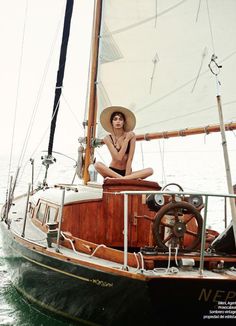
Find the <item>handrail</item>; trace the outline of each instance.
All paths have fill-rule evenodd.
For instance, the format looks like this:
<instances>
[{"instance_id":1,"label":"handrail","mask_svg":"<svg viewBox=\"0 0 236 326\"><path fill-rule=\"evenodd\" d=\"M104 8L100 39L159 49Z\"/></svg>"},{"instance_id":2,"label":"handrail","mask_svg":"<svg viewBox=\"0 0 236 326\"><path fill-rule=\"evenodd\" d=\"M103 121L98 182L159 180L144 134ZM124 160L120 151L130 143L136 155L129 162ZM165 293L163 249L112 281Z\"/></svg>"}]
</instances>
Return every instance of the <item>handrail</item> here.
<instances>
[{"instance_id":1,"label":"handrail","mask_svg":"<svg viewBox=\"0 0 236 326\"><path fill-rule=\"evenodd\" d=\"M174 194L183 195L200 195L205 196L220 197L224 197L235 198L236 200L236 194L232 194L224 193L226 194L218 193L219 194L215 193L194 192L176 191L154 191L134 191L126 190L128 191L123 191L117 192L115 193L131 195L140 194L163 194L176 195Z\"/></svg>"},{"instance_id":2,"label":"handrail","mask_svg":"<svg viewBox=\"0 0 236 326\"><path fill-rule=\"evenodd\" d=\"M128 258L128 195L146 195L150 194L175 195L198 195L205 196L205 206L203 226L202 230L201 249L200 257L199 274L201 275L203 274L204 262L205 235L206 229L207 214L208 202L208 197L222 197L227 198L227 197L236 199L236 194L227 194L205 193L196 192L172 191L130 191L126 190L128 191L121 191L116 193L119 194L124 195L124 263L123 268L124 270L128 270L128 264L127 266Z\"/></svg>"}]
</instances>

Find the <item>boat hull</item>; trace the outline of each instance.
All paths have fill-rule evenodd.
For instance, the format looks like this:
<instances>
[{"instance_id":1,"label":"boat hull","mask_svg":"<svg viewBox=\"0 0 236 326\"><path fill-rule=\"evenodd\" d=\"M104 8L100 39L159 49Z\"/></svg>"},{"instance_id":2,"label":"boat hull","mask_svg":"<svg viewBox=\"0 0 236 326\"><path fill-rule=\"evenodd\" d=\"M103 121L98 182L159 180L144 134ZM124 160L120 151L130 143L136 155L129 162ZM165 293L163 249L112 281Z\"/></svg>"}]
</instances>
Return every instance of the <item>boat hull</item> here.
<instances>
[{"instance_id":1,"label":"boat hull","mask_svg":"<svg viewBox=\"0 0 236 326\"><path fill-rule=\"evenodd\" d=\"M112 326L123 325L167 325L177 319L187 323L194 316L195 321L201 321L218 315L220 302L236 302L236 281L204 278L179 277L175 275L164 275L160 277L148 277L138 278L132 277L127 271L127 276L116 273L95 268L58 259L52 255L46 255L38 250L30 249L8 230L3 223L0 223L3 235L6 260L9 265L12 276L13 285L31 302L46 310L64 318L72 320L77 324ZM224 310L223 316L230 319L230 314L226 315ZM232 318L236 315L231 314Z\"/></svg>"}]
</instances>

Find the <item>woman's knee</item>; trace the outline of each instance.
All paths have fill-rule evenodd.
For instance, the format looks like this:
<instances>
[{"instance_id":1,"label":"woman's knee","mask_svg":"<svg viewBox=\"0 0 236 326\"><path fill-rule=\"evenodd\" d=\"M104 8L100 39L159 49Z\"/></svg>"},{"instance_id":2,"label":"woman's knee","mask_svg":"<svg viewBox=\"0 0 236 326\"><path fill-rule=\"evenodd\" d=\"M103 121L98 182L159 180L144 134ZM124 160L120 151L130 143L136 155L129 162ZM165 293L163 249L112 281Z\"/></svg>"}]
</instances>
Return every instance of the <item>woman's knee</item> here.
<instances>
[{"instance_id":1,"label":"woman's knee","mask_svg":"<svg viewBox=\"0 0 236 326\"><path fill-rule=\"evenodd\" d=\"M99 172L103 167L103 163L99 162L95 162L94 164L94 168Z\"/></svg>"},{"instance_id":2,"label":"woman's knee","mask_svg":"<svg viewBox=\"0 0 236 326\"><path fill-rule=\"evenodd\" d=\"M149 176L153 175L154 172L152 168L147 168L147 172Z\"/></svg>"}]
</instances>

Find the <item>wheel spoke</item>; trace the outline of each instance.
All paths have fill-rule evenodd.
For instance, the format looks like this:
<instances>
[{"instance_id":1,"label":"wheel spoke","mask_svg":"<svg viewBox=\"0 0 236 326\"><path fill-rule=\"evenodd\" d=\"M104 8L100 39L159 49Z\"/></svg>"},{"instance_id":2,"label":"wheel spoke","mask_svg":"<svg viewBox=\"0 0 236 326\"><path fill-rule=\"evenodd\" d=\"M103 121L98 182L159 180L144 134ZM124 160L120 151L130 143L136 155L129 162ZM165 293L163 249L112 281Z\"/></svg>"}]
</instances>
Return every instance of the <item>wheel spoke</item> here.
<instances>
[{"instance_id":1,"label":"wheel spoke","mask_svg":"<svg viewBox=\"0 0 236 326\"><path fill-rule=\"evenodd\" d=\"M190 230L186 230L186 232L185 233L190 235L194 237L197 237L198 235L198 233Z\"/></svg>"},{"instance_id":2,"label":"wheel spoke","mask_svg":"<svg viewBox=\"0 0 236 326\"><path fill-rule=\"evenodd\" d=\"M179 211L178 208L175 208L174 210L174 214L175 222L178 222L179 220L179 218L178 215L179 217L178 212Z\"/></svg>"},{"instance_id":3,"label":"wheel spoke","mask_svg":"<svg viewBox=\"0 0 236 326\"><path fill-rule=\"evenodd\" d=\"M195 249L198 245L200 241L201 236L202 224L202 218L200 213L192 204L182 201L180 202L171 202L165 205L157 212L155 220L153 227L154 233L158 247L166 251L168 250L168 243L170 241L179 245L179 249L189 251Z\"/></svg>"},{"instance_id":4,"label":"wheel spoke","mask_svg":"<svg viewBox=\"0 0 236 326\"><path fill-rule=\"evenodd\" d=\"M183 223L185 223L185 226L187 224L194 219L195 219L195 216L193 214L189 214L187 218L184 219Z\"/></svg>"},{"instance_id":5,"label":"wheel spoke","mask_svg":"<svg viewBox=\"0 0 236 326\"><path fill-rule=\"evenodd\" d=\"M165 227L171 228L172 229L173 228L173 224L171 224L171 222L168 217L167 218L166 216L162 218L160 224Z\"/></svg>"},{"instance_id":6,"label":"wheel spoke","mask_svg":"<svg viewBox=\"0 0 236 326\"><path fill-rule=\"evenodd\" d=\"M173 233L169 234L166 238L163 239L163 243L165 243L171 240L174 236L174 234Z\"/></svg>"}]
</instances>

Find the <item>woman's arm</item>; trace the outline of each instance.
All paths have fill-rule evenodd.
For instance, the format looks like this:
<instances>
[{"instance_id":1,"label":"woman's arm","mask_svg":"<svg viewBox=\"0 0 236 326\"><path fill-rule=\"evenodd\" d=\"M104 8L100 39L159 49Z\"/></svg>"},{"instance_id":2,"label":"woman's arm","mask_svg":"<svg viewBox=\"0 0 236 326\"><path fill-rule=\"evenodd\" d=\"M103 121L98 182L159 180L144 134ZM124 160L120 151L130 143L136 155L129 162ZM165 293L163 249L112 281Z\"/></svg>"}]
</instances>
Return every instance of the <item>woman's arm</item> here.
<instances>
[{"instance_id":1,"label":"woman's arm","mask_svg":"<svg viewBox=\"0 0 236 326\"><path fill-rule=\"evenodd\" d=\"M111 138L108 134L103 140L104 142L107 146L113 159L118 161L122 161L126 152L130 139L131 139L136 135L132 132L128 132L125 137L122 143L122 145L119 151L115 148L111 140Z\"/></svg>"},{"instance_id":2,"label":"woman's arm","mask_svg":"<svg viewBox=\"0 0 236 326\"><path fill-rule=\"evenodd\" d=\"M125 175L130 175L132 172L132 163L134 155L136 142L136 139L135 134L134 136L130 141L130 148L127 161L126 167L126 171Z\"/></svg>"}]
</instances>

